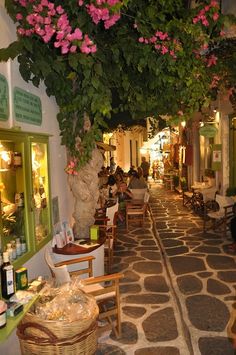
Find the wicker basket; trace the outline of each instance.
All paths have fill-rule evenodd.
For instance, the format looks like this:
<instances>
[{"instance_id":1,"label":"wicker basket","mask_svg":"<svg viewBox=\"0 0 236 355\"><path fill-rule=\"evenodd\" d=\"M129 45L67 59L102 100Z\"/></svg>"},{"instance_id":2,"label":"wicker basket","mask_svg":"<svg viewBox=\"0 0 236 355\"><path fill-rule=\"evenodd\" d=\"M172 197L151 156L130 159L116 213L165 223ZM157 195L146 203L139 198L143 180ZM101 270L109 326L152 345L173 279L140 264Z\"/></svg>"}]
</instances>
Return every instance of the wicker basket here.
<instances>
[{"instance_id":1,"label":"wicker basket","mask_svg":"<svg viewBox=\"0 0 236 355\"><path fill-rule=\"evenodd\" d=\"M23 355L70 355L90 355L95 353L97 346L97 327L98 307L91 318L85 320L75 321L70 323L61 321L51 321L43 320L33 314L28 312L17 328L17 333L20 343L21 351Z\"/></svg>"}]
</instances>

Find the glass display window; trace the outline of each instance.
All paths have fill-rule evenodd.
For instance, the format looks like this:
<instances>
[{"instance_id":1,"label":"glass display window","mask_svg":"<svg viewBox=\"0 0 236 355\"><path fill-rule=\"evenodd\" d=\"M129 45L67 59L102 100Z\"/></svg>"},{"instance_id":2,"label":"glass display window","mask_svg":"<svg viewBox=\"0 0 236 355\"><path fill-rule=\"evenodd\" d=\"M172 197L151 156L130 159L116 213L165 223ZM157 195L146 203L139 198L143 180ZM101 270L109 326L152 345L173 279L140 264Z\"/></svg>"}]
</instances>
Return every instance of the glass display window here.
<instances>
[{"instance_id":1,"label":"glass display window","mask_svg":"<svg viewBox=\"0 0 236 355\"><path fill-rule=\"evenodd\" d=\"M49 162L48 135L30 133L26 132L0 129L0 231L0 251L1 253L7 250L15 267L19 267L23 264L50 240L52 236L51 217L51 210L49 169L48 160Z\"/></svg>"},{"instance_id":2,"label":"glass display window","mask_svg":"<svg viewBox=\"0 0 236 355\"><path fill-rule=\"evenodd\" d=\"M49 207L48 200L49 196L48 185L48 172L47 149L47 145L44 143L32 142L31 145L32 171L33 200L34 220L35 236L37 244L49 236L50 227L49 224L50 219L49 212Z\"/></svg>"},{"instance_id":3,"label":"glass display window","mask_svg":"<svg viewBox=\"0 0 236 355\"><path fill-rule=\"evenodd\" d=\"M8 249L12 249L10 257L12 261L16 260L24 254L27 253L27 240L26 236L27 232L25 228L26 224L25 195L25 184L23 164L23 159L22 157L24 149L24 144L18 141L8 140L1 139L0 142L0 181L1 213L1 228L2 232L1 245L2 252ZM16 253L16 247L17 241L24 245L24 247Z\"/></svg>"}]
</instances>

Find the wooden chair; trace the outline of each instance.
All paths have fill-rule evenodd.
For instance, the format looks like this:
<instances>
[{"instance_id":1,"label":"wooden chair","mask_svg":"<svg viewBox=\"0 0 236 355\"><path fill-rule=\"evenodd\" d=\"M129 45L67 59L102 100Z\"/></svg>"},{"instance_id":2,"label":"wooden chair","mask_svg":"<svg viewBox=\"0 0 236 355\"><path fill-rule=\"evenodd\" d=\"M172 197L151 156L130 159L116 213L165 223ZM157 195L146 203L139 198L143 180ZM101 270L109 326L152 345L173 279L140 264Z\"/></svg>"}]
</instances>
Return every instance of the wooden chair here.
<instances>
[{"instance_id":1,"label":"wooden chair","mask_svg":"<svg viewBox=\"0 0 236 355\"><path fill-rule=\"evenodd\" d=\"M116 236L116 232L117 226L115 220L114 221L115 225L99 225L99 229L103 231L105 231L104 232L106 236L106 240L104 244L104 260L107 267L107 271L108 275L111 271L111 269L113 262L113 257L115 244Z\"/></svg>"},{"instance_id":2,"label":"wooden chair","mask_svg":"<svg viewBox=\"0 0 236 355\"><path fill-rule=\"evenodd\" d=\"M213 204L211 200L210 206L207 202L205 205L204 217L203 230L205 232L208 230L213 229L215 232L216 230L222 234L223 232L223 236L226 237L227 232L231 218L234 216L234 200L230 197L224 196L217 194L216 195L215 202Z\"/></svg>"},{"instance_id":3,"label":"wooden chair","mask_svg":"<svg viewBox=\"0 0 236 355\"><path fill-rule=\"evenodd\" d=\"M143 200L134 200L134 199L128 202L126 206L126 229L129 230L129 223L131 223L133 222L137 224L138 223L143 226L144 224L144 219L148 208L149 208L148 204L150 195L148 192L146 192Z\"/></svg>"},{"instance_id":4,"label":"wooden chair","mask_svg":"<svg viewBox=\"0 0 236 355\"><path fill-rule=\"evenodd\" d=\"M183 206L188 207L192 207L194 198L194 193L193 191L189 191L184 189L182 191L182 196Z\"/></svg>"},{"instance_id":5,"label":"wooden chair","mask_svg":"<svg viewBox=\"0 0 236 355\"><path fill-rule=\"evenodd\" d=\"M120 301L119 282L123 275L124 274L118 273L108 275L93 277L93 267L92 262L95 258L92 256L83 257L70 260L66 260L58 263L53 262L51 247L46 247L45 252L45 260L53 276L57 280L57 286L71 281L71 276L87 274L89 277L82 280L82 285L81 289L85 292L94 296L99 307L99 320L107 319L108 322L111 326L117 338L121 337L121 312ZM78 264L78 269L81 262L87 262L87 267L81 270L79 269L73 272L68 271L67 265ZM112 321L114 317L116 321Z\"/></svg>"},{"instance_id":6,"label":"wooden chair","mask_svg":"<svg viewBox=\"0 0 236 355\"><path fill-rule=\"evenodd\" d=\"M148 190L147 188L143 188L141 189L130 189L131 192L133 196L133 200L142 200L143 202L146 192L147 194Z\"/></svg>"},{"instance_id":7,"label":"wooden chair","mask_svg":"<svg viewBox=\"0 0 236 355\"><path fill-rule=\"evenodd\" d=\"M96 218L95 224L98 224L100 230L104 231L106 235L106 240L104 244L104 254L105 252L104 258L107 268L107 273L110 273L113 262L114 247L115 245L117 230L117 221L118 205L118 201L114 206L108 207L106 210L106 216L104 217Z\"/></svg>"}]
</instances>

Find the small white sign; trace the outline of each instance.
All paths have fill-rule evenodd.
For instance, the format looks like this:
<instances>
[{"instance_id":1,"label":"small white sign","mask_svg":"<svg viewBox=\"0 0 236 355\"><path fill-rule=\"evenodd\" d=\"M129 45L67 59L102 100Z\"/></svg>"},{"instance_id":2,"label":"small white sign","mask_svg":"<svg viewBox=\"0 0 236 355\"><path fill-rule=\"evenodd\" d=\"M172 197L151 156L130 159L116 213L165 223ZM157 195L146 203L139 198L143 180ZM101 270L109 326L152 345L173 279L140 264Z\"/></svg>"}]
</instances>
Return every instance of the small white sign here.
<instances>
[{"instance_id":1,"label":"small white sign","mask_svg":"<svg viewBox=\"0 0 236 355\"><path fill-rule=\"evenodd\" d=\"M216 150L214 151L213 152L213 162L215 162L220 163L221 161L221 150Z\"/></svg>"}]
</instances>

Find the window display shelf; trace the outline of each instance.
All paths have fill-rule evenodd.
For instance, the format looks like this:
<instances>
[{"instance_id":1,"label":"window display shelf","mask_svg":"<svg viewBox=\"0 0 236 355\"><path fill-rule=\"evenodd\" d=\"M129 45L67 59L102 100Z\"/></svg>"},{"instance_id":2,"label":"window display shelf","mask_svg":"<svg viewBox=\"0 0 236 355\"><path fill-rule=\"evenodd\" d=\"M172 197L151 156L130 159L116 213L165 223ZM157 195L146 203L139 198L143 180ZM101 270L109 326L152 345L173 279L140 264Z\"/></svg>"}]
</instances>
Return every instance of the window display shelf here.
<instances>
[{"instance_id":1,"label":"window display shelf","mask_svg":"<svg viewBox=\"0 0 236 355\"><path fill-rule=\"evenodd\" d=\"M39 295L37 293L26 305L25 303L23 311L16 316L14 317L8 317L6 326L4 328L0 329L0 343L3 343L10 335L16 328L19 323L23 318L26 313L28 312L31 307L36 301L38 299Z\"/></svg>"},{"instance_id":2,"label":"window display shelf","mask_svg":"<svg viewBox=\"0 0 236 355\"><path fill-rule=\"evenodd\" d=\"M24 247L21 253L17 253L14 257L10 258L15 268L22 266L28 260L50 240L52 236L50 187L49 164L49 135L28 132L0 129L0 253L9 250L15 254L17 241Z\"/></svg>"}]
</instances>

